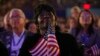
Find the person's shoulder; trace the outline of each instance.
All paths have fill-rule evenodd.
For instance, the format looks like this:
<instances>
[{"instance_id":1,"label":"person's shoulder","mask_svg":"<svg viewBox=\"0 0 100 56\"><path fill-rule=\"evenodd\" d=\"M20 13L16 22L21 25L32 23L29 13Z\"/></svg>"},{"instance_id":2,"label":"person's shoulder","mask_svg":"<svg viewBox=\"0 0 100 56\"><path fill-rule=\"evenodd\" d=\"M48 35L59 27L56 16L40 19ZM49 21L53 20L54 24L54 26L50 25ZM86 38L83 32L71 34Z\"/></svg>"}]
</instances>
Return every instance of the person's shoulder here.
<instances>
[{"instance_id":1,"label":"person's shoulder","mask_svg":"<svg viewBox=\"0 0 100 56\"><path fill-rule=\"evenodd\" d=\"M74 36L68 33L61 33L61 32L58 34L56 35L60 35L64 37L72 37Z\"/></svg>"},{"instance_id":2,"label":"person's shoulder","mask_svg":"<svg viewBox=\"0 0 100 56\"><path fill-rule=\"evenodd\" d=\"M34 41L38 39L40 36L40 34L38 33L33 33L29 31L26 31L26 37L31 40L35 40Z\"/></svg>"},{"instance_id":3,"label":"person's shoulder","mask_svg":"<svg viewBox=\"0 0 100 56\"><path fill-rule=\"evenodd\" d=\"M100 29L98 28L96 29L94 29L94 36L98 37L99 39L100 35Z\"/></svg>"},{"instance_id":4,"label":"person's shoulder","mask_svg":"<svg viewBox=\"0 0 100 56\"><path fill-rule=\"evenodd\" d=\"M71 39L75 40L75 37L72 35L68 33L63 33L64 37L64 38Z\"/></svg>"},{"instance_id":5,"label":"person's shoulder","mask_svg":"<svg viewBox=\"0 0 100 56\"><path fill-rule=\"evenodd\" d=\"M8 51L2 42L0 40L0 56L3 56L1 55L5 56L9 56Z\"/></svg>"},{"instance_id":6,"label":"person's shoulder","mask_svg":"<svg viewBox=\"0 0 100 56\"><path fill-rule=\"evenodd\" d=\"M60 34L56 34L57 38L67 40L75 40L75 37L72 35L68 33L58 33Z\"/></svg>"},{"instance_id":7,"label":"person's shoulder","mask_svg":"<svg viewBox=\"0 0 100 56\"><path fill-rule=\"evenodd\" d=\"M1 32L1 34L6 35L8 35L12 33L12 31L4 30L6 31Z\"/></svg>"}]
</instances>

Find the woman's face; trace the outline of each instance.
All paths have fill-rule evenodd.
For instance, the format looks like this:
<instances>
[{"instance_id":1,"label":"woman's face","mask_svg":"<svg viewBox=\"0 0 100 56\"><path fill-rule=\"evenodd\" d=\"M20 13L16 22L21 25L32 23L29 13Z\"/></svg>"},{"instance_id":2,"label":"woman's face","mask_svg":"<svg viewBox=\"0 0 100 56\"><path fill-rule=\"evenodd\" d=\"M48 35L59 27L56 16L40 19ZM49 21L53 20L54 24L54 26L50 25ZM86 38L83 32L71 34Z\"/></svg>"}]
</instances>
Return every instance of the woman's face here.
<instances>
[{"instance_id":1,"label":"woman's face","mask_svg":"<svg viewBox=\"0 0 100 56\"><path fill-rule=\"evenodd\" d=\"M55 22L55 15L51 12L42 11L42 12L38 17L38 21L40 30L47 30L48 26L48 24L51 24L53 27L55 24L54 20Z\"/></svg>"},{"instance_id":2,"label":"woman's face","mask_svg":"<svg viewBox=\"0 0 100 56\"><path fill-rule=\"evenodd\" d=\"M92 17L90 13L85 11L83 12L82 12L79 19L79 23L83 26L89 26L92 22Z\"/></svg>"}]
</instances>

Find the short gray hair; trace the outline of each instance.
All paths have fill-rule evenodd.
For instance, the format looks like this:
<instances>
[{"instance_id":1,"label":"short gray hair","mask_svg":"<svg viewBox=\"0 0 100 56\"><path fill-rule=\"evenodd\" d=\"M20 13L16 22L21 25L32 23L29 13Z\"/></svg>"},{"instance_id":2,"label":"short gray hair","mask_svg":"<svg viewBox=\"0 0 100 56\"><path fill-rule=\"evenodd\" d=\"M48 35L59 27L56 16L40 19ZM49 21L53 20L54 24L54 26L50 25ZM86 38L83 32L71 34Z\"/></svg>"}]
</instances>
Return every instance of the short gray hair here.
<instances>
[{"instance_id":1,"label":"short gray hair","mask_svg":"<svg viewBox=\"0 0 100 56\"><path fill-rule=\"evenodd\" d=\"M14 14L15 12L15 16L20 16L25 19L26 18L24 13L21 9L15 8L11 10L10 13L9 17L11 18Z\"/></svg>"}]
</instances>

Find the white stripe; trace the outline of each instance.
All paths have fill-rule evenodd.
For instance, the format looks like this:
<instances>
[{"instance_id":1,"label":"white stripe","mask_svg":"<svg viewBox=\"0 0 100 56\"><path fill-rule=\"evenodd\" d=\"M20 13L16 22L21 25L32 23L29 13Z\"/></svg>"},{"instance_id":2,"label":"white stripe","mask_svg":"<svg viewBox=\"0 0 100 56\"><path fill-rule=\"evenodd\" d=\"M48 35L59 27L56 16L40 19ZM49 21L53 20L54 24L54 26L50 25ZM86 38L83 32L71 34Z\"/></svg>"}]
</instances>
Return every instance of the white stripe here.
<instances>
[{"instance_id":1,"label":"white stripe","mask_svg":"<svg viewBox=\"0 0 100 56\"><path fill-rule=\"evenodd\" d=\"M41 45L44 41L44 39L42 39L40 43L39 41L39 43L36 47L31 50L30 49L30 53L32 53L36 51Z\"/></svg>"},{"instance_id":2,"label":"white stripe","mask_svg":"<svg viewBox=\"0 0 100 56\"><path fill-rule=\"evenodd\" d=\"M93 47L94 55L96 55L96 46Z\"/></svg>"},{"instance_id":3,"label":"white stripe","mask_svg":"<svg viewBox=\"0 0 100 56\"><path fill-rule=\"evenodd\" d=\"M98 55L98 46L97 45L93 45L95 46L91 47L92 51L93 51L93 55Z\"/></svg>"},{"instance_id":4,"label":"white stripe","mask_svg":"<svg viewBox=\"0 0 100 56\"><path fill-rule=\"evenodd\" d=\"M54 47L50 47L50 49L48 48L47 47L47 52L42 56L51 56L49 54L50 50L54 49L52 48Z\"/></svg>"},{"instance_id":5,"label":"white stripe","mask_svg":"<svg viewBox=\"0 0 100 56\"><path fill-rule=\"evenodd\" d=\"M97 54L95 55L99 55L100 53L99 54L99 49L97 45L96 44L97 50L96 48Z\"/></svg>"},{"instance_id":6,"label":"white stripe","mask_svg":"<svg viewBox=\"0 0 100 56\"><path fill-rule=\"evenodd\" d=\"M58 46L58 44L53 42L49 42L48 45L51 45Z\"/></svg>"},{"instance_id":7,"label":"white stripe","mask_svg":"<svg viewBox=\"0 0 100 56\"><path fill-rule=\"evenodd\" d=\"M48 38L49 37L51 36L55 38L57 37L53 34L48 34Z\"/></svg>"},{"instance_id":8,"label":"white stripe","mask_svg":"<svg viewBox=\"0 0 100 56\"><path fill-rule=\"evenodd\" d=\"M54 49L50 54L49 56L54 56L52 55L56 52L57 48L54 48Z\"/></svg>"},{"instance_id":9,"label":"white stripe","mask_svg":"<svg viewBox=\"0 0 100 56\"><path fill-rule=\"evenodd\" d=\"M40 53L42 49L46 46L47 42L46 40L45 43L33 54L35 55L39 53L39 51Z\"/></svg>"},{"instance_id":10,"label":"white stripe","mask_svg":"<svg viewBox=\"0 0 100 56\"><path fill-rule=\"evenodd\" d=\"M40 54L39 52L39 56L42 56L43 53L47 51L47 47L45 47L41 52Z\"/></svg>"},{"instance_id":11,"label":"white stripe","mask_svg":"<svg viewBox=\"0 0 100 56\"><path fill-rule=\"evenodd\" d=\"M48 38L48 41L53 41L57 42L57 40L53 38Z\"/></svg>"},{"instance_id":12,"label":"white stripe","mask_svg":"<svg viewBox=\"0 0 100 56\"><path fill-rule=\"evenodd\" d=\"M91 47L91 48L93 52L93 54L95 54L94 47L95 46Z\"/></svg>"},{"instance_id":13,"label":"white stripe","mask_svg":"<svg viewBox=\"0 0 100 56\"><path fill-rule=\"evenodd\" d=\"M96 44L96 54L94 55L98 55L98 46Z\"/></svg>"},{"instance_id":14,"label":"white stripe","mask_svg":"<svg viewBox=\"0 0 100 56\"><path fill-rule=\"evenodd\" d=\"M61 51L57 48L58 49L54 56L58 56L58 55L60 52Z\"/></svg>"},{"instance_id":15,"label":"white stripe","mask_svg":"<svg viewBox=\"0 0 100 56\"><path fill-rule=\"evenodd\" d=\"M44 53L43 56L49 56L47 55L48 53L48 48L46 53L45 51L45 55Z\"/></svg>"}]
</instances>

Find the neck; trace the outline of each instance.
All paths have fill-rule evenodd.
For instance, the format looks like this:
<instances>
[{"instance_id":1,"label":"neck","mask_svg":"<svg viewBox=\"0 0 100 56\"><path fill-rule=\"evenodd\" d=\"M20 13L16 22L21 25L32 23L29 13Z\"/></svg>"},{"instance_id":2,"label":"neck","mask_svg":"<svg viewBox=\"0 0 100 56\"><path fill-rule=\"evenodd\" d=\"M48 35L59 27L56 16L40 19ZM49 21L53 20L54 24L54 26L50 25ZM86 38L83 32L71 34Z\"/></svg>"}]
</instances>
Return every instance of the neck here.
<instances>
[{"instance_id":1,"label":"neck","mask_svg":"<svg viewBox=\"0 0 100 56\"><path fill-rule=\"evenodd\" d=\"M84 27L83 31L86 32L88 31L88 27Z\"/></svg>"},{"instance_id":2,"label":"neck","mask_svg":"<svg viewBox=\"0 0 100 56\"><path fill-rule=\"evenodd\" d=\"M19 36L20 36L23 31L24 28L17 28L13 29L13 31L14 32Z\"/></svg>"}]
</instances>

